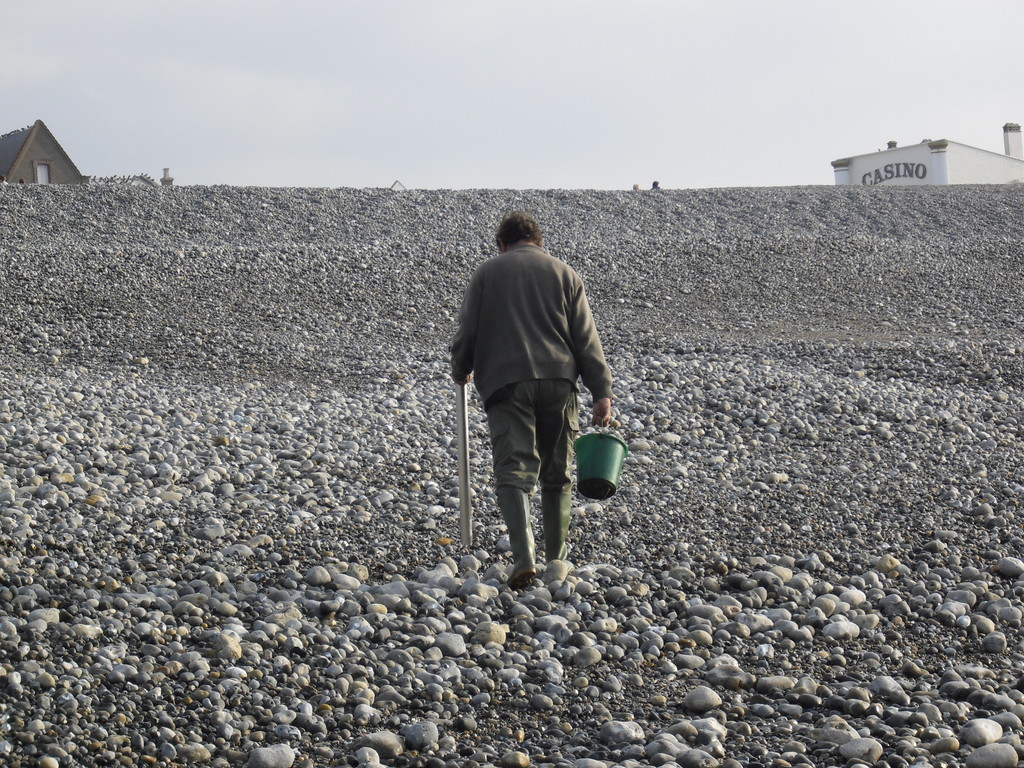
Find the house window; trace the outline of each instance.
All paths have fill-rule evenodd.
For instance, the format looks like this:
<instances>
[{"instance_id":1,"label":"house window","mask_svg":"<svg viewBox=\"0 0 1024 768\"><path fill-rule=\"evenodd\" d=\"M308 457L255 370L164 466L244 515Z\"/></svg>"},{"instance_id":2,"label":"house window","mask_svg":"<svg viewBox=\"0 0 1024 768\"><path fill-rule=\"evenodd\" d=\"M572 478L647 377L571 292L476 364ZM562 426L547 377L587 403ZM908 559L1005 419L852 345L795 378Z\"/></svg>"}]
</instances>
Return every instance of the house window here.
<instances>
[{"instance_id":1,"label":"house window","mask_svg":"<svg viewBox=\"0 0 1024 768\"><path fill-rule=\"evenodd\" d=\"M50 167L48 163L38 163L35 168L36 183L41 184L50 184Z\"/></svg>"}]
</instances>

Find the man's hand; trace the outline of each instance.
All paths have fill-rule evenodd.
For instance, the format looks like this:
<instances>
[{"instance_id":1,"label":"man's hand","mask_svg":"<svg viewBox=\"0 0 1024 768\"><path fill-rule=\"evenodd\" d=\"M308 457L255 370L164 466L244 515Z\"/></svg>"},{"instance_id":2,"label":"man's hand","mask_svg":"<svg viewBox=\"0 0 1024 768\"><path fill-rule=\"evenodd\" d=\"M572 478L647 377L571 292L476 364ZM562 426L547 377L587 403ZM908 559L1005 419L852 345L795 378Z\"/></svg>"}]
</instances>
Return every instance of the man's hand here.
<instances>
[{"instance_id":1,"label":"man's hand","mask_svg":"<svg viewBox=\"0 0 1024 768\"><path fill-rule=\"evenodd\" d=\"M610 424L611 418L611 398L602 398L594 401L593 410L592 425L606 427Z\"/></svg>"},{"instance_id":2,"label":"man's hand","mask_svg":"<svg viewBox=\"0 0 1024 768\"><path fill-rule=\"evenodd\" d=\"M455 384L462 386L467 384L472 380L472 375L470 374L461 379L458 378L453 375L452 378Z\"/></svg>"}]
</instances>

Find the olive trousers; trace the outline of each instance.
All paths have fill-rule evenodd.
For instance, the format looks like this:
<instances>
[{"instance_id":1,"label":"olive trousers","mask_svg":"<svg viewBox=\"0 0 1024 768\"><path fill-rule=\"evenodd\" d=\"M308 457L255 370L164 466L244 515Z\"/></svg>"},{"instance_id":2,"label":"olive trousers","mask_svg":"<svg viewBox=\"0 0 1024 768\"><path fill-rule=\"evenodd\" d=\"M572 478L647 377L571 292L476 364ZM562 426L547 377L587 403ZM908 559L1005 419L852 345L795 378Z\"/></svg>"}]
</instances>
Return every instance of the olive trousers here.
<instances>
[{"instance_id":1,"label":"olive trousers","mask_svg":"<svg viewBox=\"0 0 1024 768\"><path fill-rule=\"evenodd\" d=\"M519 382L512 387L508 395L488 408L487 413L491 439L495 486L513 486L530 494L538 484L542 491L560 491L571 486L571 469L574 458L573 443L579 431L578 398L573 382L562 379L544 379Z\"/></svg>"},{"instance_id":2,"label":"olive trousers","mask_svg":"<svg viewBox=\"0 0 1024 768\"><path fill-rule=\"evenodd\" d=\"M528 380L515 384L506 395L487 409L491 440L497 501L508 530L514 561L510 582L522 586L535 572L535 550L528 496L540 485L546 556L547 561L565 558L571 506L571 471L574 455L573 443L579 430L577 393L571 381L559 380Z\"/></svg>"}]
</instances>

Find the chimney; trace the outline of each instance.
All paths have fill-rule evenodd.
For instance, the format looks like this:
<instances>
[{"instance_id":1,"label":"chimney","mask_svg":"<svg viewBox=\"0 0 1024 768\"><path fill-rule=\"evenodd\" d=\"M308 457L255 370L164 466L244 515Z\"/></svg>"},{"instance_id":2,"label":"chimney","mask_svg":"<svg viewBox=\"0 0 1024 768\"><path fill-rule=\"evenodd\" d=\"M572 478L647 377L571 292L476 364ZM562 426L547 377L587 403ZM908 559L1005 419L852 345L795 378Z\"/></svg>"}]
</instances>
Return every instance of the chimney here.
<instances>
[{"instance_id":1,"label":"chimney","mask_svg":"<svg viewBox=\"0 0 1024 768\"><path fill-rule=\"evenodd\" d=\"M173 185L174 178L170 176L169 168L163 168L163 176L160 181L162 186L169 186Z\"/></svg>"},{"instance_id":2,"label":"chimney","mask_svg":"<svg viewBox=\"0 0 1024 768\"><path fill-rule=\"evenodd\" d=\"M1024 151L1022 148L1021 125L1014 123L1008 123L1003 126L1005 155L1018 159L1024 160Z\"/></svg>"},{"instance_id":3,"label":"chimney","mask_svg":"<svg viewBox=\"0 0 1024 768\"><path fill-rule=\"evenodd\" d=\"M896 141L890 140L887 144L887 149L893 149L897 148L898 145Z\"/></svg>"}]
</instances>

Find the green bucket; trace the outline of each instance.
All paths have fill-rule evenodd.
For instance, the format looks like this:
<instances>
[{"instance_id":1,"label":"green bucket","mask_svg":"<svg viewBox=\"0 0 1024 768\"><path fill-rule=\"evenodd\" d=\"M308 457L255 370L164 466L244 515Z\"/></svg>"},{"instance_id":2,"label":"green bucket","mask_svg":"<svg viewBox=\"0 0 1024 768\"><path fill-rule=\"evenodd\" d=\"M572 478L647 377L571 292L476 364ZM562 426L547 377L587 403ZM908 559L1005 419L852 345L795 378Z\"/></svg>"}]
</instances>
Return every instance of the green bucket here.
<instances>
[{"instance_id":1,"label":"green bucket","mask_svg":"<svg viewBox=\"0 0 1024 768\"><path fill-rule=\"evenodd\" d=\"M627 444L621 439L613 435L602 433L591 433L578 438L575 442L578 480L577 487L580 494L588 498L599 500L607 499L615 493L628 449Z\"/></svg>"}]
</instances>

